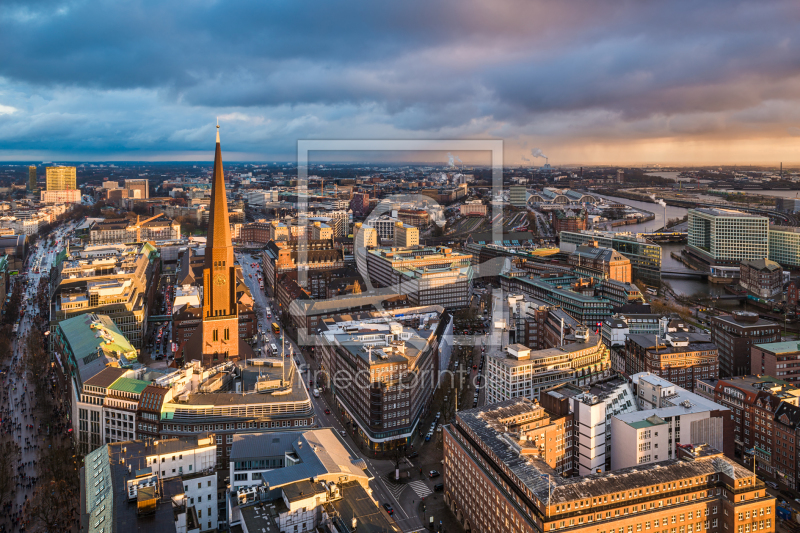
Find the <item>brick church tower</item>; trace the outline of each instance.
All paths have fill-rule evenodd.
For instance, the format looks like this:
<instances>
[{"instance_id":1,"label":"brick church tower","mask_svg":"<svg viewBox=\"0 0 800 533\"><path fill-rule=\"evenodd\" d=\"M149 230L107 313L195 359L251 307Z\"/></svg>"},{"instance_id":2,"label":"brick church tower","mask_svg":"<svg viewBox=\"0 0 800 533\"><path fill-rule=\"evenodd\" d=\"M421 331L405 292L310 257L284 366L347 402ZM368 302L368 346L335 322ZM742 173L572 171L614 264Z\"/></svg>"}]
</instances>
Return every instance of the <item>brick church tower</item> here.
<instances>
[{"instance_id":1,"label":"brick church tower","mask_svg":"<svg viewBox=\"0 0 800 533\"><path fill-rule=\"evenodd\" d=\"M220 144L219 129L217 129L211 200L210 204L209 225L203 274L202 322L182 349L183 362L200 359L204 367L211 366L227 361L237 361L243 356L252 357L252 349L239 336L238 325L239 319L236 289L237 283L237 275L230 229Z\"/></svg>"}]
</instances>

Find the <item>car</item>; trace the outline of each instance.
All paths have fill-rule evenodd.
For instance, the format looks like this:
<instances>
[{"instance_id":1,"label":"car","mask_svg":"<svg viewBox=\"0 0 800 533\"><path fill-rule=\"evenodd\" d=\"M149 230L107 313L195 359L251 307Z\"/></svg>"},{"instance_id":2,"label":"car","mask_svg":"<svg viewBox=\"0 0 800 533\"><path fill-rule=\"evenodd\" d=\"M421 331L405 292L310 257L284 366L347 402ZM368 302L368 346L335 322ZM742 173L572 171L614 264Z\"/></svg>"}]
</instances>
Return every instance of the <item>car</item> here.
<instances>
[{"instance_id":1,"label":"car","mask_svg":"<svg viewBox=\"0 0 800 533\"><path fill-rule=\"evenodd\" d=\"M431 470L429 473L429 478L434 478L440 476L440 473L436 470Z\"/></svg>"},{"instance_id":2,"label":"car","mask_svg":"<svg viewBox=\"0 0 800 533\"><path fill-rule=\"evenodd\" d=\"M325 409L324 412L326 415L330 415L331 413L330 409Z\"/></svg>"},{"instance_id":3,"label":"car","mask_svg":"<svg viewBox=\"0 0 800 533\"><path fill-rule=\"evenodd\" d=\"M788 498L792 499L794 496L794 495L791 491L787 490L780 490L780 494Z\"/></svg>"},{"instance_id":4,"label":"car","mask_svg":"<svg viewBox=\"0 0 800 533\"><path fill-rule=\"evenodd\" d=\"M435 418L436 422L437 421L439 420L441 416L441 412L437 412Z\"/></svg>"},{"instance_id":5,"label":"car","mask_svg":"<svg viewBox=\"0 0 800 533\"><path fill-rule=\"evenodd\" d=\"M392 506L388 503L384 503L383 506L383 507L386 511L388 515L392 516L394 511L393 510Z\"/></svg>"},{"instance_id":6,"label":"car","mask_svg":"<svg viewBox=\"0 0 800 533\"><path fill-rule=\"evenodd\" d=\"M772 488L777 490L778 488L778 487L777 483L770 481L768 481L764 483Z\"/></svg>"},{"instance_id":7,"label":"car","mask_svg":"<svg viewBox=\"0 0 800 533\"><path fill-rule=\"evenodd\" d=\"M439 483L435 485L434 486L434 491L443 491L444 486L443 483Z\"/></svg>"},{"instance_id":8,"label":"car","mask_svg":"<svg viewBox=\"0 0 800 533\"><path fill-rule=\"evenodd\" d=\"M432 436L433 436L432 432L430 432L426 434L425 439L426 442L431 440Z\"/></svg>"},{"instance_id":9,"label":"car","mask_svg":"<svg viewBox=\"0 0 800 533\"><path fill-rule=\"evenodd\" d=\"M415 451L407 455L407 458L414 458L418 456L419 455L418 452Z\"/></svg>"},{"instance_id":10,"label":"car","mask_svg":"<svg viewBox=\"0 0 800 533\"><path fill-rule=\"evenodd\" d=\"M340 433L343 437L346 436L346 431L344 430L340 430Z\"/></svg>"}]
</instances>

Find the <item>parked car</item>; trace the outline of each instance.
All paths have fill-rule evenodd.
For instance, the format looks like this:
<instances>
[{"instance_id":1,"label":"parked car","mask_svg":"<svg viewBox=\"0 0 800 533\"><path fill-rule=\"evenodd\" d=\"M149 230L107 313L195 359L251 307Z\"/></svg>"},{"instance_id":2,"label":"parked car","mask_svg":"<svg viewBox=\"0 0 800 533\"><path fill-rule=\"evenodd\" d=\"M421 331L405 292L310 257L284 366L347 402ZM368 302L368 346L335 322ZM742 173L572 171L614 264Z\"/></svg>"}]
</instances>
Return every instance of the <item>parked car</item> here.
<instances>
[{"instance_id":1,"label":"parked car","mask_svg":"<svg viewBox=\"0 0 800 533\"><path fill-rule=\"evenodd\" d=\"M394 511L393 510L392 506L388 503L384 503L383 506L383 507L390 516L392 516Z\"/></svg>"},{"instance_id":2,"label":"parked car","mask_svg":"<svg viewBox=\"0 0 800 533\"><path fill-rule=\"evenodd\" d=\"M434 491L443 491L443 483L439 483L435 485L434 486Z\"/></svg>"},{"instance_id":3,"label":"parked car","mask_svg":"<svg viewBox=\"0 0 800 533\"><path fill-rule=\"evenodd\" d=\"M429 478L434 478L440 476L440 473L436 470L431 470L429 473Z\"/></svg>"},{"instance_id":4,"label":"parked car","mask_svg":"<svg viewBox=\"0 0 800 533\"><path fill-rule=\"evenodd\" d=\"M768 481L764 483L777 491L778 487L777 483L770 481Z\"/></svg>"},{"instance_id":5,"label":"parked car","mask_svg":"<svg viewBox=\"0 0 800 533\"><path fill-rule=\"evenodd\" d=\"M426 434L425 439L426 442L431 440L432 436L433 436L432 432L430 432Z\"/></svg>"},{"instance_id":6,"label":"parked car","mask_svg":"<svg viewBox=\"0 0 800 533\"><path fill-rule=\"evenodd\" d=\"M414 458L418 456L419 455L418 452L415 451L407 455L407 458Z\"/></svg>"}]
</instances>

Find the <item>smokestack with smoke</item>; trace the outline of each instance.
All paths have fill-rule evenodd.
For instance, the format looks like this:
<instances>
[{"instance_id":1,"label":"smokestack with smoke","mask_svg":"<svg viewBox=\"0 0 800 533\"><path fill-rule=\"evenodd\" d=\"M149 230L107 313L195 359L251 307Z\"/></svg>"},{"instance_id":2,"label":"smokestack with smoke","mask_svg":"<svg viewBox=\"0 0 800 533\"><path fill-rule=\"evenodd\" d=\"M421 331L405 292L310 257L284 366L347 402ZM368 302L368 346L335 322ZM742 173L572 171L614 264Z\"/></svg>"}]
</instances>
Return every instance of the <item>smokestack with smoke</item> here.
<instances>
[{"instance_id":1,"label":"smokestack with smoke","mask_svg":"<svg viewBox=\"0 0 800 533\"><path fill-rule=\"evenodd\" d=\"M539 158L539 157L544 158L548 157L538 148L533 148L535 149L531 149L531 153L532 157Z\"/></svg>"},{"instance_id":2,"label":"smokestack with smoke","mask_svg":"<svg viewBox=\"0 0 800 533\"><path fill-rule=\"evenodd\" d=\"M450 153L447 154L448 160L448 165L449 167L453 167L455 166L454 159L455 159L453 155Z\"/></svg>"},{"instance_id":3,"label":"smokestack with smoke","mask_svg":"<svg viewBox=\"0 0 800 533\"><path fill-rule=\"evenodd\" d=\"M528 157L522 156L521 157L522 161L529 162L530 162L530 159L526 158Z\"/></svg>"}]
</instances>

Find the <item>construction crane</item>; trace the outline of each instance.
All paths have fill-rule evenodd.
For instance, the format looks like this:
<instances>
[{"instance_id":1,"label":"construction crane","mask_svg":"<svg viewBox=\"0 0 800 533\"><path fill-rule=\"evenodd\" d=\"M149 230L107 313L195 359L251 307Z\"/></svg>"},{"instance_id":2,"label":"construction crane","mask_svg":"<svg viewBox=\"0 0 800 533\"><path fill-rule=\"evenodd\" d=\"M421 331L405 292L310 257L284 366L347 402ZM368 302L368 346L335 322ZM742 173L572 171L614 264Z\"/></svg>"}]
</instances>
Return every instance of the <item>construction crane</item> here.
<instances>
[{"instance_id":1,"label":"construction crane","mask_svg":"<svg viewBox=\"0 0 800 533\"><path fill-rule=\"evenodd\" d=\"M163 213L160 213L157 215L149 218L143 221L140 221L140 217L141 216L137 215L137 221L135 225L127 227L129 231L134 230L136 231L136 242L141 242L141 227L145 224L162 216Z\"/></svg>"}]
</instances>

